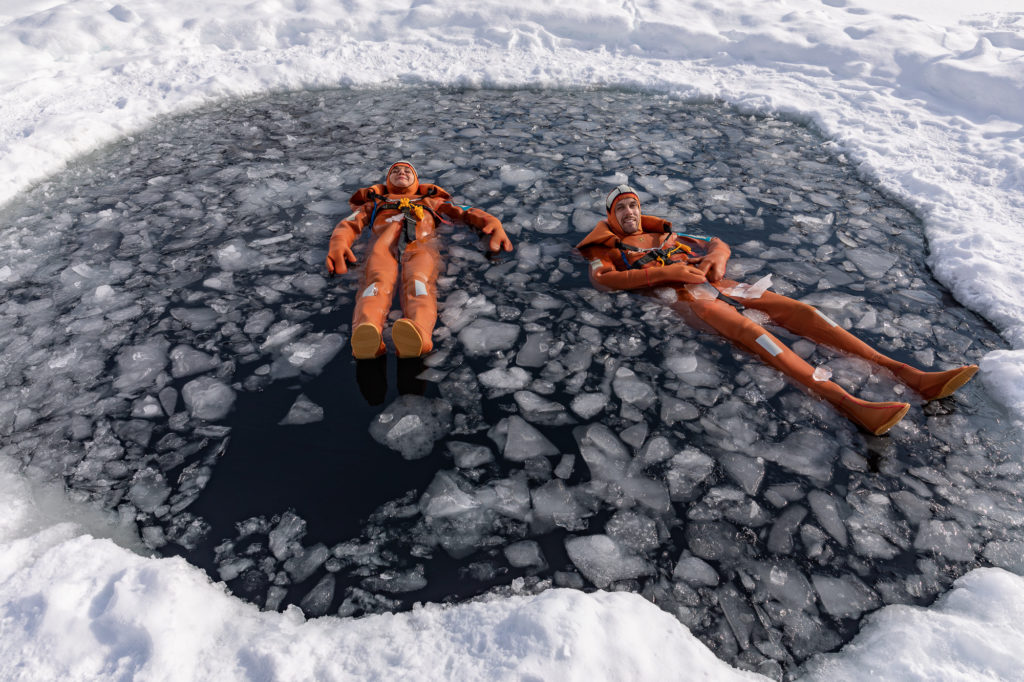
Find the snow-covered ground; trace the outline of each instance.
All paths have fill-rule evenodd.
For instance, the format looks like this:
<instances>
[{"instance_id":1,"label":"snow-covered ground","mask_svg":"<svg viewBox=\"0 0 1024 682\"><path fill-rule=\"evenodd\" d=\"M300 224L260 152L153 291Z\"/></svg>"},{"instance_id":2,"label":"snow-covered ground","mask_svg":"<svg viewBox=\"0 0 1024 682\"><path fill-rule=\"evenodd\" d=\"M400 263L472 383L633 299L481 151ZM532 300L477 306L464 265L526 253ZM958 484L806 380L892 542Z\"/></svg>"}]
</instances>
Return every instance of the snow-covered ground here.
<instances>
[{"instance_id":1,"label":"snow-covered ground","mask_svg":"<svg viewBox=\"0 0 1024 682\"><path fill-rule=\"evenodd\" d=\"M1024 413L1024 280L1019 267L1024 248L1024 14L1008 0L961 3L727 0L715 2L475 2L434 1L177 3L23 2L0 2L0 201L5 201L77 155L143 128L157 117L224 97L284 89L442 84L489 87L610 85L727 102L747 111L788 113L814 122L876 184L916 211L925 221L932 270L961 302L990 319L1011 347L983 358L984 385L1018 420ZM425 678L636 679L748 677L719 661L672 618L638 596L556 590L525 597L350 621L328 618L305 622L297 611L260 613L179 560L141 558L127 530L69 505L56 491L39 489L18 475L13 461L0 459L0 677L15 679L88 679L133 676L143 679L308 679ZM806 668L808 678L1014 679L1024 667L1024 580L999 569L976 570L932 608L886 607L843 652L819 657ZM0 282L17 276L17 263L0 262Z\"/></svg>"}]
</instances>

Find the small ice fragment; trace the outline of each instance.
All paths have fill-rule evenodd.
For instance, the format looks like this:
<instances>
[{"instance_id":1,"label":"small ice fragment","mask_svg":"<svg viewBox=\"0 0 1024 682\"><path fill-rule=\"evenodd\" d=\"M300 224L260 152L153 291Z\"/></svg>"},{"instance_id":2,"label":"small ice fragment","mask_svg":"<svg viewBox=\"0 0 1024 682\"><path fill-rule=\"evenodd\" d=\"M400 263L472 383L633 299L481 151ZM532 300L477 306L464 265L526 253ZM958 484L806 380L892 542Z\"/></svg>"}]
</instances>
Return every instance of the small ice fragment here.
<instances>
[{"instance_id":1,"label":"small ice fragment","mask_svg":"<svg viewBox=\"0 0 1024 682\"><path fill-rule=\"evenodd\" d=\"M195 418L207 421L217 421L224 418L233 408L236 396L234 390L220 381L209 377L200 377L186 384L182 390L182 396L191 415Z\"/></svg>"},{"instance_id":2,"label":"small ice fragment","mask_svg":"<svg viewBox=\"0 0 1024 682\"><path fill-rule=\"evenodd\" d=\"M608 587L614 581L636 578L655 574L654 567L644 559L629 553L607 535L594 535L590 536L568 538L565 542L566 549L570 559L583 575L597 587L601 589Z\"/></svg>"},{"instance_id":3,"label":"small ice fragment","mask_svg":"<svg viewBox=\"0 0 1024 682\"><path fill-rule=\"evenodd\" d=\"M503 455L508 460L521 462L536 456L549 456L559 454L558 448L546 438L543 434L521 417L517 415L511 415L507 421L507 435Z\"/></svg>"},{"instance_id":4,"label":"small ice fragment","mask_svg":"<svg viewBox=\"0 0 1024 682\"><path fill-rule=\"evenodd\" d=\"M751 299L759 299L772 285L772 275L768 274L761 278L753 284L741 283L727 289L723 289L722 293L727 296Z\"/></svg>"},{"instance_id":5,"label":"small ice fragment","mask_svg":"<svg viewBox=\"0 0 1024 682\"><path fill-rule=\"evenodd\" d=\"M516 568L534 567L539 568L545 567L546 563L541 552L539 544L531 540L525 540L513 543L504 548L504 553L510 565Z\"/></svg>"},{"instance_id":6,"label":"small ice fragment","mask_svg":"<svg viewBox=\"0 0 1024 682\"><path fill-rule=\"evenodd\" d=\"M685 289L697 300L713 300L719 297L719 291L706 282L703 282L698 284L689 284L685 285Z\"/></svg>"},{"instance_id":7,"label":"small ice fragment","mask_svg":"<svg viewBox=\"0 0 1024 682\"><path fill-rule=\"evenodd\" d=\"M821 382L830 380L832 376L832 372L829 368L818 366L820 367L816 367L812 375L813 380Z\"/></svg>"},{"instance_id":8,"label":"small ice fragment","mask_svg":"<svg viewBox=\"0 0 1024 682\"><path fill-rule=\"evenodd\" d=\"M324 412L322 407L313 402L302 393L296 399L286 416L279 423L279 425L301 425L319 422L323 420L324 416Z\"/></svg>"}]
</instances>

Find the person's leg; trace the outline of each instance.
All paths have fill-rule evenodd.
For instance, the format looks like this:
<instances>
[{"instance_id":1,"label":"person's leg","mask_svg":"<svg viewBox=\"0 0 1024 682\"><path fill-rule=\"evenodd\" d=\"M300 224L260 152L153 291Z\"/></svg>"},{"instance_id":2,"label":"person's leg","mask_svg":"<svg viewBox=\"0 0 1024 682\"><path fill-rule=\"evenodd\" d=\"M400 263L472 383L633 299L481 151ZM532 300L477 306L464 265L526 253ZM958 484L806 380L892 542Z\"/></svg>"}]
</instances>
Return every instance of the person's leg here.
<instances>
[{"instance_id":1,"label":"person's leg","mask_svg":"<svg viewBox=\"0 0 1024 682\"><path fill-rule=\"evenodd\" d=\"M832 381L819 381L814 378L814 368L762 327L740 313L734 308L720 300L693 299L684 290L680 290L680 298L687 302L692 312L722 335L755 355L829 402L847 417L873 434L878 435L886 432L904 416L909 408L909 404L902 402L871 402L858 399Z\"/></svg>"},{"instance_id":2,"label":"person's leg","mask_svg":"<svg viewBox=\"0 0 1024 682\"><path fill-rule=\"evenodd\" d=\"M402 258L402 273L401 304L404 317L395 322L392 331L397 354L401 358L418 357L432 351L432 333L437 320L436 281L441 266L435 238L425 238L408 245Z\"/></svg>"},{"instance_id":3,"label":"person's leg","mask_svg":"<svg viewBox=\"0 0 1024 682\"><path fill-rule=\"evenodd\" d=\"M383 342L382 333L387 315L390 309L398 273L398 264L389 247L390 240L382 236L376 239L367 257L363 279L357 298L353 318L353 330L351 342L353 354L356 359L369 359L378 357L387 351Z\"/></svg>"},{"instance_id":4,"label":"person's leg","mask_svg":"<svg viewBox=\"0 0 1024 682\"><path fill-rule=\"evenodd\" d=\"M866 359L887 369L927 400L932 400L946 397L966 383L978 370L975 364L938 372L925 372L888 357L859 339L812 306L766 290L758 299L729 296L746 307L766 312L776 324L794 333L808 338L814 341ZM721 289L727 289L736 283L724 280L715 285Z\"/></svg>"}]
</instances>

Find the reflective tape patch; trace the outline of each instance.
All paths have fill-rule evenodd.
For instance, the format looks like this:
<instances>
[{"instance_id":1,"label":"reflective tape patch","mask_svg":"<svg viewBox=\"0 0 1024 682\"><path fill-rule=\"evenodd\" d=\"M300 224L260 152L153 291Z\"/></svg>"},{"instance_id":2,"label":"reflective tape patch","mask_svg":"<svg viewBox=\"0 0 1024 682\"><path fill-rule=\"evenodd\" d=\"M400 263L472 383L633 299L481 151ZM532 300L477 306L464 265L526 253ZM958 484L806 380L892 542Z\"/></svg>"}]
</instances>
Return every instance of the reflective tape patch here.
<instances>
[{"instance_id":1,"label":"reflective tape patch","mask_svg":"<svg viewBox=\"0 0 1024 682\"><path fill-rule=\"evenodd\" d=\"M376 296L378 293L378 288L376 283L373 283L364 290L362 294L362 297Z\"/></svg>"},{"instance_id":2,"label":"reflective tape patch","mask_svg":"<svg viewBox=\"0 0 1024 682\"><path fill-rule=\"evenodd\" d=\"M819 310L815 308L814 311L824 320L831 326L834 327L838 326L838 324L826 315Z\"/></svg>"},{"instance_id":3,"label":"reflective tape patch","mask_svg":"<svg viewBox=\"0 0 1024 682\"><path fill-rule=\"evenodd\" d=\"M590 261L590 267L592 270L596 270L600 268L602 265L602 261L599 259L595 259Z\"/></svg>"},{"instance_id":4,"label":"reflective tape patch","mask_svg":"<svg viewBox=\"0 0 1024 682\"><path fill-rule=\"evenodd\" d=\"M348 221L354 221L358 215L358 211L356 211L351 214L344 220Z\"/></svg>"},{"instance_id":5,"label":"reflective tape patch","mask_svg":"<svg viewBox=\"0 0 1024 682\"><path fill-rule=\"evenodd\" d=\"M763 334L756 339L756 342L766 350L774 357L782 353L782 350L771 338L764 334Z\"/></svg>"},{"instance_id":6,"label":"reflective tape patch","mask_svg":"<svg viewBox=\"0 0 1024 682\"><path fill-rule=\"evenodd\" d=\"M427 290L426 284L418 280L414 280L414 290L416 296L422 296L427 295L428 291Z\"/></svg>"}]
</instances>

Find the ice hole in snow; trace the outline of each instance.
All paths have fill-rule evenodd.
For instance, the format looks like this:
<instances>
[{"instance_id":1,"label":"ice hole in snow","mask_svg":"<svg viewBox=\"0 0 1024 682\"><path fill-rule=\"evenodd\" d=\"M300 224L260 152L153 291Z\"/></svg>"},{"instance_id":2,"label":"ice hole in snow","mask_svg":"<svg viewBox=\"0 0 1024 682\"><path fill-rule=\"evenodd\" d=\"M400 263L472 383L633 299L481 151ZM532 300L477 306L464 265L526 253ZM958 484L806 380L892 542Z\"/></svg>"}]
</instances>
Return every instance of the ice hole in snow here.
<instances>
[{"instance_id":1,"label":"ice hole in snow","mask_svg":"<svg viewBox=\"0 0 1024 682\"><path fill-rule=\"evenodd\" d=\"M862 181L838 148L798 122L661 97L609 91L433 91L421 89L282 93L216 105L168 120L86 157L2 207L0 449L34 478L65 480L69 495L135 519L144 540L159 552L182 555L264 609L298 605L312 615L352 615L404 609L424 600L448 601L562 586L636 590L674 615L731 664L779 675L851 638L863 616L884 603L927 604L973 565L1017 567L1024 473L1012 455L1022 442L976 382L944 401L923 405L888 374L773 328L777 336L860 397L915 401L909 417L886 438L870 437L748 355L681 317L674 299L595 291L573 246L599 218L608 187L626 181L641 191L645 211L731 243L730 277L811 303L885 353L912 363L926 357L941 368L974 360L1003 344L987 324L958 306L927 272L921 226L912 214ZM330 232L355 188L375 183L398 157L419 165L421 178L502 219L518 250L491 261L465 226L445 226L435 354L421 360L352 362L347 345L359 274L327 279L322 265ZM401 130L387 113L401 109ZM458 136L471 126L487 135Z\"/></svg>"}]
</instances>

